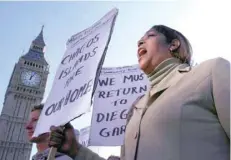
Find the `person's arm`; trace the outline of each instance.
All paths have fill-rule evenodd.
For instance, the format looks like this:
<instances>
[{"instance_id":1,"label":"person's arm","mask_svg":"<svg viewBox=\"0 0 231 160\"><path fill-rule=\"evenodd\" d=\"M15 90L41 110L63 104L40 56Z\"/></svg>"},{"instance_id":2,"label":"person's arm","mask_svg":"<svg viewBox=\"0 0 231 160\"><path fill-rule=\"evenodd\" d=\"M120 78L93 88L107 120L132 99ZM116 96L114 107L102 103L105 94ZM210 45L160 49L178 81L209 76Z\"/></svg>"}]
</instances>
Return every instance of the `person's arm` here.
<instances>
[{"instance_id":1,"label":"person's arm","mask_svg":"<svg viewBox=\"0 0 231 160\"><path fill-rule=\"evenodd\" d=\"M78 151L76 157L75 156L74 160L107 160L101 157L97 154L93 152L89 149L79 144L78 145Z\"/></svg>"},{"instance_id":2,"label":"person's arm","mask_svg":"<svg viewBox=\"0 0 231 160\"><path fill-rule=\"evenodd\" d=\"M50 147L54 147L58 149L58 152L65 154L72 158L74 160L106 160L102 158L97 154L93 152L89 149L79 144L78 140L76 138L75 134L74 129L70 123L69 123L65 125L65 129L62 128L64 127L58 127L52 126L48 143Z\"/></svg>"},{"instance_id":3,"label":"person's arm","mask_svg":"<svg viewBox=\"0 0 231 160\"><path fill-rule=\"evenodd\" d=\"M221 124L228 137L230 138L230 65L229 61L226 60L222 58L219 58L215 60L215 64L213 68L212 69L212 91L214 102L215 107L217 112L218 117Z\"/></svg>"}]
</instances>

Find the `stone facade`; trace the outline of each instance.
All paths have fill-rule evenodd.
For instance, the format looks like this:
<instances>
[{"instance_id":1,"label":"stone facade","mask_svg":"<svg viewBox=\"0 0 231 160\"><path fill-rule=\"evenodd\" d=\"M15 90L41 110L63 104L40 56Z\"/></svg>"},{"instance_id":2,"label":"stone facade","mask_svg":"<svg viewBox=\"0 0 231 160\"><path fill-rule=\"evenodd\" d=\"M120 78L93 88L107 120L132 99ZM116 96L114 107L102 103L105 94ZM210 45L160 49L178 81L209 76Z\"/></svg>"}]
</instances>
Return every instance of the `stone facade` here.
<instances>
[{"instance_id":1,"label":"stone facade","mask_svg":"<svg viewBox=\"0 0 231 160\"><path fill-rule=\"evenodd\" d=\"M46 83L49 71L49 66L45 59L44 55L44 51L45 45L43 37L43 27L39 34L32 42L28 52L24 55L20 57L18 61L15 65L5 94L5 97L2 110L0 117L0 160L29 160L32 147L32 144L28 142L25 127L27 121L31 110L34 104L39 104L42 100L44 95Z\"/></svg>"}]
</instances>

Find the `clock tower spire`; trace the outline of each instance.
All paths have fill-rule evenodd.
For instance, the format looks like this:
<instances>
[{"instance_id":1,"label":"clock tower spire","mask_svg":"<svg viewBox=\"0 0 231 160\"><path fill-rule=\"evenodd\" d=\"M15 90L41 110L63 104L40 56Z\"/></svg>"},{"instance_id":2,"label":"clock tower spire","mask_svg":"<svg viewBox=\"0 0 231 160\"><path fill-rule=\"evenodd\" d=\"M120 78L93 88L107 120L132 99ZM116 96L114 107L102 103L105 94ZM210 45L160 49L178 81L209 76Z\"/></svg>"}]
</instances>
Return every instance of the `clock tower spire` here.
<instances>
[{"instance_id":1,"label":"clock tower spire","mask_svg":"<svg viewBox=\"0 0 231 160\"><path fill-rule=\"evenodd\" d=\"M44 49L46 45L44 41L43 35L43 31L44 25L43 25L41 30L39 34L32 42L30 49L35 50L39 52L42 52L43 54L44 50Z\"/></svg>"},{"instance_id":2,"label":"clock tower spire","mask_svg":"<svg viewBox=\"0 0 231 160\"><path fill-rule=\"evenodd\" d=\"M32 144L28 142L28 140L25 129L25 126L32 108L36 104L40 104L43 98L45 90L46 83L49 72L49 66L44 56L44 49L46 45L44 41L43 34L43 26L38 36L33 40L29 49L26 54L21 56L18 61L15 65L7 88L3 105L3 108L0 117L0 155L1 159L8 160L29 160L32 146Z\"/></svg>"}]
</instances>

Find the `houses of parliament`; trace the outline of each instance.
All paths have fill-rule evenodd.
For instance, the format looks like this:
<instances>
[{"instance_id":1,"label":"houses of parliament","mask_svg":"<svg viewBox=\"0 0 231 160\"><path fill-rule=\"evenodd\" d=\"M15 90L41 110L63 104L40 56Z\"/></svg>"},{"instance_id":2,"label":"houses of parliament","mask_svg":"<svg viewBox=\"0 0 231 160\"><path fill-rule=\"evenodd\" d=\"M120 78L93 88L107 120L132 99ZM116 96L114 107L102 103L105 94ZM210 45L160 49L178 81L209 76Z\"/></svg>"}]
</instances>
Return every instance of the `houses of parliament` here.
<instances>
[{"instance_id":1,"label":"houses of parliament","mask_svg":"<svg viewBox=\"0 0 231 160\"><path fill-rule=\"evenodd\" d=\"M16 63L14 67L7 87L0 117L0 160L29 160L32 148L32 144L28 141L25 126L29 117L33 105L41 103L44 95L47 79L49 72L49 66L44 56L44 52L45 44L43 36L43 26L38 36L32 41L27 53L22 55Z\"/></svg>"}]
</instances>

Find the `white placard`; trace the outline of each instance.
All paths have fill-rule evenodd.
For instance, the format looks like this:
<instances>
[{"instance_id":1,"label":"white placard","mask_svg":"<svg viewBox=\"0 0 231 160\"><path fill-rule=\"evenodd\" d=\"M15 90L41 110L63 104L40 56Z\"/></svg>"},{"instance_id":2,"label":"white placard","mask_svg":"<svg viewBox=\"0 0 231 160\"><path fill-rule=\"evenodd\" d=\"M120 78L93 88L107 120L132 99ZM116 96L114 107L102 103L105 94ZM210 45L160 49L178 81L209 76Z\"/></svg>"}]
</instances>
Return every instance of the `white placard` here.
<instances>
[{"instance_id":1,"label":"white placard","mask_svg":"<svg viewBox=\"0 0 231 160\"><path fill-rule=\"evenodd\" d=\"M86 127L80 130L79 141L80 144L86 147L88 147L89 141L90 127L91 126L87 127Z\"/></svg>"},{"instance_id":2,"label":"white placard","mask_svg":"<svg viewBox=\"0 0 231 160\"><path fill-rule=\"evenodd\" d=\"M141 71L137 65L132 66L113 68L102 68L100 77L98 85L94 96L93 111L90 136L90 146L119 146L123 144L126 120L127 113L134 101L140 96L145 94L148 89L149 85L146 75Z\"/></svg>"},{"instance_id":3,"label":"white placard","mask_svg":"<svg viewBox=\"0 0 231 160\"><path fill-rule=\"evenodd\" d=\"M51 125L57 126L65 124L75 118L88 111L91 105L92 95L94 90L96 86L94 82L98 82L98 78L103 62L113 29L116 17L118 13L118 9L114 9L109 12L102 18L96 23L92 26L77 34L72 36L67 42L67 48L56 73L52 88L50 93L47 99L43 110L42 111L33 136L37 137L40 133L48 132Z\"/></svg>"}]
</instances>

